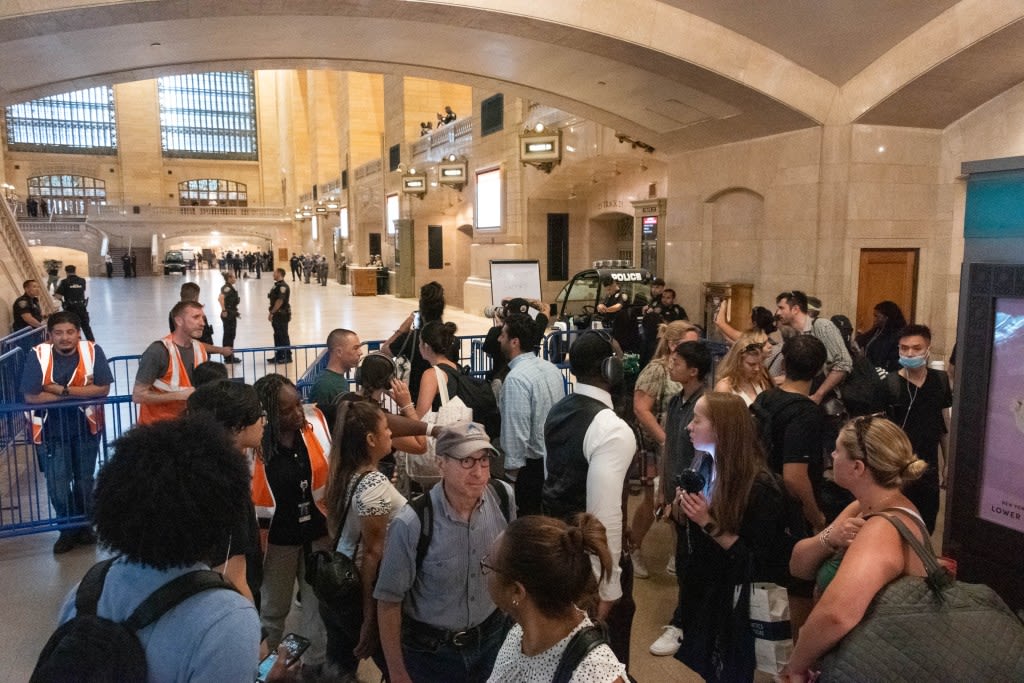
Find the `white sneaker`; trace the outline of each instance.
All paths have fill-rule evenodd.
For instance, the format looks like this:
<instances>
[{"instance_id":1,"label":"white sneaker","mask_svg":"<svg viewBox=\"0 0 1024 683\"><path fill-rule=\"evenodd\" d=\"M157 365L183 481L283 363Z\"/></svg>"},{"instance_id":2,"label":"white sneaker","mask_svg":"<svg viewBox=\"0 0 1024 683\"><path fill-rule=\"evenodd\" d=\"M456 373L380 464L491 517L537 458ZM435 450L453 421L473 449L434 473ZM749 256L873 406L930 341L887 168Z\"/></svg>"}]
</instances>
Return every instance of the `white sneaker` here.
<instances>
[{"instance_id":1,"label":"white sneaker","mask_svg":"<svg viewBox=\"0 0 1024 683\"><path fill-rule=\"evenodd\" d=\"M638 549L636 550L630 555L633 566L634 578L645 579L649 578L650 574Z\"/></svg>"},{"instance_id":2,"label":"white sneaker","mask_svg":"<svg viewBox=\"0 0 1024 683\"><path fill-rule=\"evenodd\" d=\"M666 566L666 571L668 575L672 576L676 576L676 558L674 554L670 556Z\"/></svg>"},{"instance_id":3,"label":"white sneaker","mask_svg":"<svg viewBox=\"0 0 1024 683\"><path fill-rule=\"evenodd\" d=\"M663 632L655 642L649 648L650 653L656 656L670 656L675 654L680 647L683 637L683 632L680 628L670 625L663 626Z\"/></svg>"}]
</instances>

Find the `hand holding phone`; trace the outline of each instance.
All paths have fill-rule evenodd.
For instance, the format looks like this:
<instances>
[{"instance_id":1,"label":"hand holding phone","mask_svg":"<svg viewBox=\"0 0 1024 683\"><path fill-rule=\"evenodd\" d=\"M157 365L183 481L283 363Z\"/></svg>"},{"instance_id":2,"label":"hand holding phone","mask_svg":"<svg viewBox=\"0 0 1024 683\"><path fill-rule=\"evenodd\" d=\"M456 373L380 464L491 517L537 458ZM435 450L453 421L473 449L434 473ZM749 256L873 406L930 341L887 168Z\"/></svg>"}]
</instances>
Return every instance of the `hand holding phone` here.
<instances>
[{"instance_id":1,"label":"hand holding phone","mask_svg":"<svg viewBox=\"0 0 1024 683\"><path fill-rule=\"evenodd\" d=\"M291 632L282 640L277 649L261 661L256 679L257 683L273 683L298 680L301 666L300 657L310 645L310 640Z\"/></svg>"}]
</instances>

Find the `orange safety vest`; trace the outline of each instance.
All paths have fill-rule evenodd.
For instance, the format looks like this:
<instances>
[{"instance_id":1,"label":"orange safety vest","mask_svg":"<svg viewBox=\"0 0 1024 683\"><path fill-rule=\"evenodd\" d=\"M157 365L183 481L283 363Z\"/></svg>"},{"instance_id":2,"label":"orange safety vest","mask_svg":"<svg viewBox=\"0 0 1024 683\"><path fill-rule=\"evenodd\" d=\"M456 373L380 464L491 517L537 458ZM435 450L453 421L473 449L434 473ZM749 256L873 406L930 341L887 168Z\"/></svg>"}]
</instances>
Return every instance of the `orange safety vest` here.
<instances>
[{"instance_id":1,"label":"orange safety vest","mask_svg":"<svg viewBox=\"0 0 1024 683\"><path fill-rule=\"evenodd\" d=\"M78 364L68 384L70 386L87 386L93 383L95 359L95 343L87 341L80 341L78 347ZM53 374L53 344L43 343L33 348L42 371L42 385L54 383ZM85 417L91 434L98 434L104 429L104 410L102 404L79 407ZM42 444L43 428L47 415L47 410L37 410L30 413L33 443Z\"/></svg>"},{"instance_id":2,"label":"orange safety vest","mask_svg":"<svg viewBox=\"0 0 1024 683\"><path fill-rule=\"evenodd\" d=\"M325 417L315 405L308 404L303 406L306 417L306 423L300 432L309 457L312 474L312 494L314 503L326 515L326 505L324 501L329 473L329 456L331 444L330 433ZM276 503L266 475L264 463L258 455L254 460L252 482L252 498L261 528L267 528L274 515Z\"/></svg>"},{"instance_id":3,"label":"orange safety vest","mask_svg":"<svg viewBox=\"0 0 1024 683\"><path fill-rule=\"evenodd\" d=\"M153 382L152 387L157 393L166 393L178 391L192 386L181 353L170 334L160 340L167 349L169 357L168 367L163 376ZM151 424L158 421L175 418L183 414L186 408L186 400L165 403L153 404L144 403L140 404L137 424ZM201 342L192 339L193 357L193 368L206 361L208 356L204 346Z\"/></svg>"}]
</instances>

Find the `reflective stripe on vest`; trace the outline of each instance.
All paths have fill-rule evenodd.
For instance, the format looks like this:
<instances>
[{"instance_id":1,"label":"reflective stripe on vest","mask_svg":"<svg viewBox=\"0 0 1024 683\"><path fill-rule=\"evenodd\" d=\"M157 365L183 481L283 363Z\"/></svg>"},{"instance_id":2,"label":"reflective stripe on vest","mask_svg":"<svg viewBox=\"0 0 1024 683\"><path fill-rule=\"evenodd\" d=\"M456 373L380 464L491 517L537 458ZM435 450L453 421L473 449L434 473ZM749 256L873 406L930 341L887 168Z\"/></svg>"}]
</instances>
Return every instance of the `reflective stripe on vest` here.
<instances>
[{"instance_id":1,"label":"reflective stripe on vest","mask_svg":"<svg viewBox=\"0 0 1024 683\"><path fill-rule=\"evenodd\" d=\"M303 405L306 421L300 433L308 454L312 473L312 496L317 507L326 515L326 509L324 499L329 473L329 457L331 442L327 423L322 413L314 404ZM258 520L264 528L268 526L274 515L276 503L266 475L264 464L261 458L256 457L253 465L252 497Z\"/></svg>"},{"instance_id":2,"label":"reflective stripe on vest","mask_svg":"<svg viewBox=\"0 0 1024 683\"><path fill-rule=\"evenodd\" d=\"M168 366L163 376L155 380L152 385L152 389L158 393L168 393L192 386L180 351L173 340L173 335L170 334L160 340L168 351ZM137 424L150 424L157 421L177 417L184 412L187 403L183 400L168 403L152 404L144 403L140 405ZM209 358L204 345L196 340L191 340L193 352L193 369Z\"/></svg>"},{"instance_id":3,"label":"reflective stripe on vest","mask_svg":"<svg viewBox=\"0 0 1024 683\"><path fill-rule=\"evenodd\" d=\"M87 386L93 383L95 359L95 343L83 340L78 343L78 363L66 386ZM45 343L33 348L42 371L42 385L55 383L53 377L53 344ZM79 408L85 416L91 434L96 435L102 431L104 424L103 405L91 405ZM42 443L43 427L46 417L46 410L31 411L30 415L33 442L38 445Z\"/></svg>"}]
</instances>

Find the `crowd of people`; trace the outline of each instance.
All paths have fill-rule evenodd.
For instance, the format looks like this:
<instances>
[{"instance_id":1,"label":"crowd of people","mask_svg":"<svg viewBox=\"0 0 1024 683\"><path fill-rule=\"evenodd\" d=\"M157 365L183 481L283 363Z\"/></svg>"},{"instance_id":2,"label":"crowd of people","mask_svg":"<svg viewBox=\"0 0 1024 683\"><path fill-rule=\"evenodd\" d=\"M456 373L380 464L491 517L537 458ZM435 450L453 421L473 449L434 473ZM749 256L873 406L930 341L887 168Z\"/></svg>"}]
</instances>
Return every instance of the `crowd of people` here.
<instances>
[{"instance_id":1,"label":"crowd of people","mask_svg":"<svg viewBox=\"0 0 1024 683\"><path fill-rule=\"evenodd\" d=\"M282 650L269 680L354 680L359 661L371 657L389 681L548 681L567 670L579 681L628 681L634 580L651 576L642 543L657 518L672 524L676 546L669 565L678 589L652 655L673 655L709 681L751 680L755 665L752 633L736 588L766 581L788 588L796 647L781 678L805 681L820 659L862 618L873 596L892 579L924 572L881 510L907 521L923 540L935 527L941 476L939 453L951 399L948 377L927 365L932 334L923 324L890 329L904 317L891 301L878 304L874 328L854 337L851 325L810 314L810 297L798 290L778 294L774 316L756 307L746 331L715 320L732 345L716 367L701 329L682 318L662 281L644 312L641 340L659 314L650 359L631 377L612 329L574 333L566 358L575 385L570 393L561 369L538 352L548 323L542 302L511 298L500 306L483 349L498 360L486 384L493 402L481 402L462 376L455 325L444 320L444 288L432 281L421 288L418 305L377 352L365 354L357 332L339 327L326 336L327 362L306 403L286 376L269 373L250 386L232 380L210 353L233 359L233 339L213 347L197 292L186 291L170 313L171 333L149 345L140 362L132 399L139 405L139 424L114 444L114 455L93 485L99 429L96 409L80 400L105 396L112 380L101 347L81 339L82 321L71 311L49 316L50 340L36 348L20 386L28 402L41 405L35 416L50 498L60 515L83 514L90 524L61 534L55 553L97 541L118 554L97 609L102 617L124 618L159 585L196 568L216 568L235 590L207 592L186 602L191 626L178 636L159 620L139 633L154 670L231 681L230 667L254 672L260 657L285 642L286 620L310 643L298 663ZM358 589L343 600L320 593L309 566L316 551L346 555L358 569ZM269 306L278 352L287 352L288 284L277 268ZM436 485L402 479L397 456L421 458L436 456ZM473 408L473 419L440 426L423 419L457 396ZM238 316L233 272L219 294L223 320ZM631 467L644 489L631 521L625 512ZM596 312L616 322L615 292L611 290ZM492 403L498 425L484 426ZM61 619L75 615L71 597ZM220 655L229 640L232 663Z\"/></svg>"}]
</instances>

